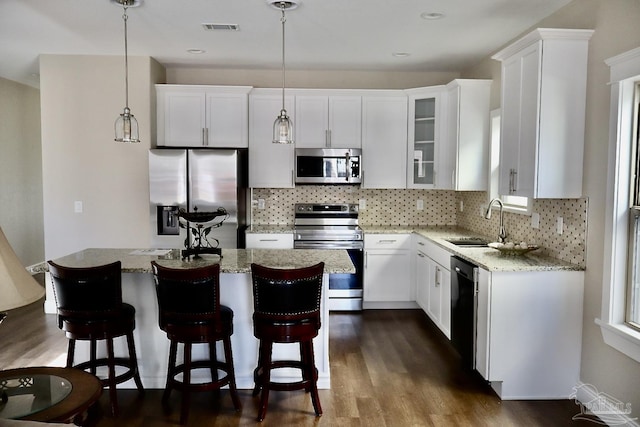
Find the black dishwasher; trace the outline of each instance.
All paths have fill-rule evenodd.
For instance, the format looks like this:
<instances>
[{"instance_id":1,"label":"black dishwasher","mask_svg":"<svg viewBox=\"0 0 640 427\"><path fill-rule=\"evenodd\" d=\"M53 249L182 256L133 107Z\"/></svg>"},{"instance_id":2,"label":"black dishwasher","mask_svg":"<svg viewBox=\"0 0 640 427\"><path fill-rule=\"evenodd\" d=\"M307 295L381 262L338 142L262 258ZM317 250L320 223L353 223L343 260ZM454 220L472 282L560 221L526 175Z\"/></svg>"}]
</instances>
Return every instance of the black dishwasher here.
<instances>
[{"instance_id":1,"label":"black dishwasher","mask_svg":"<svg viewBox=\"0 0 640 427\"><path fill-rule=\"evenodd\" d=\"M451 266L451 341L458 354L461 356L462 368L471 370L475 368L475 346L476 324L476 304L477 266L476 266L461 258L453 255L450 262Z\"/></svg>"}]
</instances>

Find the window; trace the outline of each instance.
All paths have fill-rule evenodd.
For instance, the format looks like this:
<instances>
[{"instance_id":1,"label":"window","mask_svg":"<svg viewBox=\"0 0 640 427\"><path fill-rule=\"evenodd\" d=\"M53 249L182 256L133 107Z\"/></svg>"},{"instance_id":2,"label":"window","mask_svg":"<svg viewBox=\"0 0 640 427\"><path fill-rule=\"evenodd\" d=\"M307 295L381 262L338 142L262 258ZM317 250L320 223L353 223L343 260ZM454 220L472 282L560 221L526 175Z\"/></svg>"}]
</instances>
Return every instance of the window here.
<instances>
[{"instance_id":1,"label":"window","mask_svg":"<svg viewBox=\"0 0 640 427\"><path fill-rule=\"evenodd\" d=\"M629 240L628 244L629 250L626 302L626 312L625 321L629 326L640 330L640 144L638 120L638 115L640 111L640 85L636 82L634 85L633 138L632 148L633 158L633 167L629 183L631 193L629 219L630 223L629 230Z\"/></svg>"},{"instance_id":2,"label":"window","mask_svg":"<svg viewBox=\"0 0 640 427\"><path fill-rule=\"evenodd\" d=\"M490 112L490 165L489 201L499 196L504 205L503 210L509 212L527 214L531 215L532 207L532 199L526 197L503 195L499 195L499 174L500 152L500 127L501 119L500 110L497 109Z\"/></svg>"},{"instance_id":3,"label":"window","mask_svg":"<svg viewBox=\"0 0 640 427\"><path fill-rule=\"evenodd\" d=\"M603 271L603 295L601 315L595 322L600 326L604 342L640 363L640 331L638 327L640 316L638 285L640 269L640 233L638 215L640 211L640 183L637 178L636 169L640 174L640 144L637 128L638 104L640 100L640 47L607 60L610 70L611 103L608 159L607 194L604 202L606 209L604 229L605 241Z\"/></svg>"}]
</instances>

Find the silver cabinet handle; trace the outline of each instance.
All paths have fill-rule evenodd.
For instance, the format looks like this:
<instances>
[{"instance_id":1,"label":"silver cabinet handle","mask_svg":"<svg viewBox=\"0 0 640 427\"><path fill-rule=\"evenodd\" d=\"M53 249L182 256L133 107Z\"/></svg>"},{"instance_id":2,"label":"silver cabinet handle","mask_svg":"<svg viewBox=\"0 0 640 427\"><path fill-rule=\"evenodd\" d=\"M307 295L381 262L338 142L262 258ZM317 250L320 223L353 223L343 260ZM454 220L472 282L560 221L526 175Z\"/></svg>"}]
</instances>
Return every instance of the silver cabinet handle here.
<instances>
[{"instance_id":1,"label":"silver cabinet handle","mask_svg":"<svg viewBox=\"0 0 640 427\"><path fill-rule=\"evenodd\" d=\"M279 240L277 239L271 238L273 239L259 239L260 242L276 242Z\"/></svg>"}]
</instances>

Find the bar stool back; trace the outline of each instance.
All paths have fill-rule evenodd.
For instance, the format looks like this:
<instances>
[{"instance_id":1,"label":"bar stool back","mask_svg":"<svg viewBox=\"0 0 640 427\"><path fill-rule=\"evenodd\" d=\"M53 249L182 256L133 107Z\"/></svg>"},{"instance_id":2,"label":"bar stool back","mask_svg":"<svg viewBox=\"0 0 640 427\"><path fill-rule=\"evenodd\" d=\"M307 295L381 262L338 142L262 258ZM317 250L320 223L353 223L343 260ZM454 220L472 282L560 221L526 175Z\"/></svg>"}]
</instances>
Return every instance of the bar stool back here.
<instances>
[{"instance_id":1,"label":"bar stool back","mask_svg":"<svg viewBox=\"0 0 640 427\"><path fill-rule=\"evenodd\" d=\"M219 263L198 268L184 269L175 269L162 266L153 261L151 263L155 281L159 308L159 328L164 331L171 342L166 386L162 400L166 407L172 388L182 391L182 398L180 422L184 425L187 421L190 402L190 392L198 391L217 390L228 384L233 404L237 411L242 410L236 387L231 344L231 336L233 332L233 311L228 307L220 304L219 285ZM209 343L210 360L192 361L192 345L196 343ZM210 369L211 382L191 383L191 374L194 369ZM225 361L217 361L216 341L223 341ZM184 348L183 364L176 365L178 343L183 343ZM182 373L182 381L175 378ZM219 377L218 371L222 371L224 375Z\"/></svg>"},{"instance_id":2,"label":"bar stool back","mask_svg":"<svg viewBox=\"0 0 640 427\"><path fill-rule=\"evenodd\" d=\"M140 393L144 390L139 374L133 334L135 327L135 307L122 301L121 277L121 265L120 261L104 265L85 268L74 268L62 266L48 260L50 274L53 280L53 289L56 302L59 328L64 331L69 340L66 366L89 371L96 376L98 367L108 367L108 374L106 378L101 378L102 385L109 388L112 415L117 416L118 410L116 385L133 378ZM90 341L90 360L74 365L75 348L76 340ZM126 337L129 357L115 357L113 339L122 336ZM107 357L97 358L97 341L106 340ZM125 367L125 372L116 375L116 367Z\"/></svg>"},{"instance_id":3,"label":"bar stool back","mask_svg":"<svg viewBox=\"0 0 640 427\"><path fill-rule=\"evenodd\" d=\"M314 361L313 338L317 336L321 323L320 308L324 262L313 266L297 269L274 269L255 264L251 264L254 301L254 336L260 340L258 365L254 372L255 386L252 395L257 396L262 389L260 406L257 420L262 421L266 414L269 394L269 390L281 390L286 391L303 389L310 393L316 416L322 416L322 410L318 394L317 385L318 372ZM272 360L273 343L300 343L300 360ZM302 380L295 382L271 382L271 370L279 368L296 368L301 370Z\"/></svg>"}]
</instances>

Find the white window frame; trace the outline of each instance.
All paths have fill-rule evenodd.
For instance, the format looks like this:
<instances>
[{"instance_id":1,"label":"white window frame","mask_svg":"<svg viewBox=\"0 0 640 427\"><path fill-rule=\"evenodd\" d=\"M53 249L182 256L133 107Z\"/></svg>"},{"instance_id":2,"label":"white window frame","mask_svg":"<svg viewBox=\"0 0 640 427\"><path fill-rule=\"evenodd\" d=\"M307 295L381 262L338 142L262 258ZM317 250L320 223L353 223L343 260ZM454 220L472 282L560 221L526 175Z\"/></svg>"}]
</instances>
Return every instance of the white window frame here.
<instances>
[{"instance_id":1,"label":"white window frame","mask_svg":"<svg viewBox=\"0 0 640 427\"><path fill-rule=\"evenodd\" d=\"M495 109L490 112L490 123L489 130L490 134L489 138L490 142L489 149L490 154L489 171L489 187L487 203L498 196L503 203L503 211L508 212L522 214L531 216L532 210L532 198L526 198L526 204L517 204L510 202L509 198L516 196L499 195L499 174L500 152L500 131L501 109Z\"/></svg>"},{"instance_id":2,"label":"white window frame","mask_svg":"<svg viewBox=\"0 0 640 427\"><path fill-rule=\"evenodd\" d=\"M610 68L610 78L611 92L609 142L605 225L605 240L603 274L603 287L601 317L594 320L600 326L604 342L640 363L640 332L625 323L626 310L629 227L629 205L631 188L630 181L632 170L634 137L633 132L635 95L635 86L640 80L640 47L604 61Z\"/></svg>"}]
</instances>

